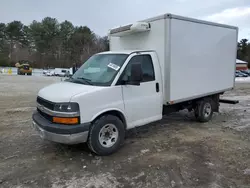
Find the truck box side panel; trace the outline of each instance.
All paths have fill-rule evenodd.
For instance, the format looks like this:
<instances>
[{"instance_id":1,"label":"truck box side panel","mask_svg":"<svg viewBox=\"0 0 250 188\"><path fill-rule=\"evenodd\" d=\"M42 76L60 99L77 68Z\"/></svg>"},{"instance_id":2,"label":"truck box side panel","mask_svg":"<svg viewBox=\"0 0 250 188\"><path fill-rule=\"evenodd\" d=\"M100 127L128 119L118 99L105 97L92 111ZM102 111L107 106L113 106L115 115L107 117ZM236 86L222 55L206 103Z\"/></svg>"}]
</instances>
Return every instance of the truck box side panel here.
<instances>
[{"instance_id":1,"label":"truck box side panel","mask_svg":"<svg viewBox=\"0 0 250 188\"><path fill-rule=\"evenodd\" d=\"M151 30L147 32L136 33L127 35L121 37L117 37L111 36L110 39L110 50L112 51L127 50L138 50L142 51L144 50L148 51L151 50L156 52L158 56L161 68L161 72L163 76L164 75L165 65L165 40L164 42L165 36L165 21L164 19L161 19L150 22L151 26ZM163 81L163 88L164 86L164 79ZM165 97L165 93L163 93L164 98ZM166 100L165 98L164 101Z\"/></svg>"},{"instance_id":2,"label":"truck box side panel","mask_svg":"<svg viewBox=\"0 0 250 188\"><path fill-rule=\"evenodd\" d=\"M189 99L230 89L234 87L234 81L237 45L237 29L233 28L227 28L188 21L176 19L171 19L171 36L170 75L170 101L184 101L185 99Z\"/></svg>"}]
</instances>

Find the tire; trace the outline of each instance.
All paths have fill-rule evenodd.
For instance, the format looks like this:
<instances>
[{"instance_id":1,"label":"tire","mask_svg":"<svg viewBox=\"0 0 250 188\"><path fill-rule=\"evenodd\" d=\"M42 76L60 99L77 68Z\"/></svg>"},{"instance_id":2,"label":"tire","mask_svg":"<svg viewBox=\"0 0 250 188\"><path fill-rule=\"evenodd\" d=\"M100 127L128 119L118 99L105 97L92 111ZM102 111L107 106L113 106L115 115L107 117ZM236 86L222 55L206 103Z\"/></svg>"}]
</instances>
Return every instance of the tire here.
<instances>
[{"instance_id":1,"label":"tire","mask_svg":"<svg viewBox=\"0 0 250 188\"><path fill-rule=\"evenodd\" d=\"M204 99L198 102L196 107L195 110L195 115L196 119L200 122L208 122L212 118L214 110L213 111L214 107L213 109L213 103L212 99L208 98L207 98L205 99Z\"/></svg>"},{"instance_id":2,"label":"tire","mask_svg":"<svg viewBox=\"0 0 250 188\"><path fill-rule=\"evenodd\" d=\"M120 147L124 141L125 134L125 130L124 125L121 120L117 117L113 115L104 115L96 120L92 125L90 129L88 141L88 145L90 150L98 155L103 156L109 155L117 151Z\"/></svg>"}]
</instances>

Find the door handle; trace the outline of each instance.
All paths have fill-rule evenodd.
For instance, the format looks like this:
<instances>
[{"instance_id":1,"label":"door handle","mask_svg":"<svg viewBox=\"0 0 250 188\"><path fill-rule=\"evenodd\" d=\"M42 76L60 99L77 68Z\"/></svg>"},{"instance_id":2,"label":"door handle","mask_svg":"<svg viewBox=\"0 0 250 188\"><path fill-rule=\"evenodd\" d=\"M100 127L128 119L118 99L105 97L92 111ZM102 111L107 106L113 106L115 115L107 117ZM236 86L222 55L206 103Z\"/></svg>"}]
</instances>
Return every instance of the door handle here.
<instances>
[{"instance_id":1,"label":"door handle","mask_svg":"<svg viewBox=\"0 0 250 188\"><path fill-rule=\"evenodd\" d=\"M156 92L159 92L159 83L156 83Z\"/></svg>"}]
</instances>

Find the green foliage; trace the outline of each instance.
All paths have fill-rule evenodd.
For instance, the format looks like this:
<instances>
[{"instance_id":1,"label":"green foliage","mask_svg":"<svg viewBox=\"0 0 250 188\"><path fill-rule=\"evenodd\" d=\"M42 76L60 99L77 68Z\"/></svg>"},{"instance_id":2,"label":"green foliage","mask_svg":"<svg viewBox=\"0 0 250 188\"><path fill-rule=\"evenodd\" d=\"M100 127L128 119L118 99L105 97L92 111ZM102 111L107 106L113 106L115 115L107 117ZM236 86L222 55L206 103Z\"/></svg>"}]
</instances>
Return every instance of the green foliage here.
<instances>
[{"instance_id":1,"label":"green foliage","mask_svg":"<svg viewBox=\"0 0 250 188\"><path fill-rule=\"evenodd\" d=\"M20 21L14 21L7 24L5 30L5 36L6 38L11 44L12 45L17 42L21 44L22 45L27 45L28 41L26 39L25 33L27 29L27 26L23 25Z\"/></svg>"},{"instance_id":2,"label":"green foliage","mask_svg":"<svg viewBox=\"0 0 250 188\"><path fill-rule=\"evenodd\" d=\"M10 61L4 54L0 53L0 66L5 67L10 66Z\"/></svg>"},{"instance_id":3,"label":"green foliage","mask_svg":"<svg viewBox=\"0 0 250 188\"><path fill-rule=\"evenodd\" d=\"M250 43L247 39L243 39L239 42L238 43L237 58L244 61L248 62L248 66L250 69Z\"/></svg>"},{"instance_id":4,"label":"green foliage","mask_svg":"<svg viewBox=\"0 0 250 188\"><path fill-rule=\"evenodd\" d=\"M55 67L71 67L73 63L81 64L85 60L94 53L107 50L108 48L108 42L106 37L104 38L96 36L87 26L83 26L75 27L71 22L67 21L60 23L55 18L47 17L40 22L34 20L28 27L19 21L14 21L7 24L0 23L0 66L6 66L18 61L21 59L26 59L32 62L34 67L40 67L42 68L46 66Z\"/></svg>"},{"instance_id":5,"label":"green foliage","mask_svg":"<svg viewBox=\"0 0 250 188\"><path fill-rule=\"evenodd\" d=\"M4 23L0 23L0 52L2 52L4 47L6 37L5 34L6 25Z\"/></svg>"}]
</instances>

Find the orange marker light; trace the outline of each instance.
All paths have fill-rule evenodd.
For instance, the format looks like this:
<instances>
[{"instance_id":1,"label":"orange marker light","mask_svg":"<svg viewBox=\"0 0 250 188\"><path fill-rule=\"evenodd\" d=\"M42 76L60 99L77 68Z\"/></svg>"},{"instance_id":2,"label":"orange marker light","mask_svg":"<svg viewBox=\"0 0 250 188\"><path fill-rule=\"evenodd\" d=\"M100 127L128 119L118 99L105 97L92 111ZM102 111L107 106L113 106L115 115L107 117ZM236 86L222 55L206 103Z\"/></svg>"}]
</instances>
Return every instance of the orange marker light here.
<instances>
[{"instance_id":1,"label":"orange marker light","mask_svg":"<svg viewBox=\"0 0 250 188\"><path fill-rule=\"evenodd\" d=\"M70 125L74 124L78 124L79 122L77 117L69 118L55 117L53 117L53 121L54 123L65 124L72 124Z\"/></svg>"}]
</instances>

